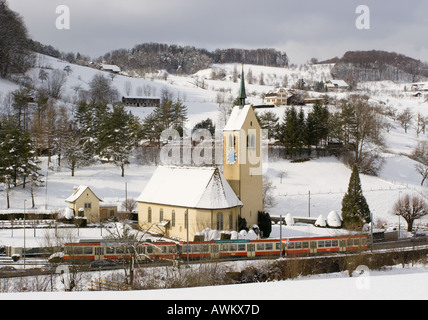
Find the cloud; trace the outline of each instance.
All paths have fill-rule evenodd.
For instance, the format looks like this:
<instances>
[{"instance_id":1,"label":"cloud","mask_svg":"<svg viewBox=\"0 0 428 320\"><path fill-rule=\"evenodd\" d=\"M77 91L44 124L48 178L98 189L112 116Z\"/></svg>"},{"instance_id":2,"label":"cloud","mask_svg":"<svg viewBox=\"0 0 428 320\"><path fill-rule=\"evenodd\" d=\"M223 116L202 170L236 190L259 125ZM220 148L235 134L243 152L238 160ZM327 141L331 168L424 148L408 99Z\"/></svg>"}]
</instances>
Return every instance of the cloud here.
<instances>
[{"instance_id":1,"label":"cloud","mask_svg":"<svg viewBox=\"0 0 428 320\"><path fill-rule=\"evenodd\" d=\"M292 62L302 63L312 56L322 59L343 54L346 50L384 49L409 54L417 54L419 59L427 50L421 38L428 25L425 15L428 11L427 2L423 0L414 0L409 4L396 0L387 1L367 0L364 2L370 9L371 30L358 30L355 26L355 21L358 16L354 11L362 1L352 0L343 1L333 0L289 0L285 1L271 0L215 0L126 0L122 1L104 0L38 0L9 0L10 7L23 16L33 38L47 44L50 44L64 51L78 51L96 57L114 49L130 48L139 43L150 42L173 43L206 48L212 50L218 48L237 47L252 48L265 47L283 49L290 55ZM69 5L71 14L71 29L59 31L55 27L55 10L58 5Z\"/></svg>"}]
</instances>

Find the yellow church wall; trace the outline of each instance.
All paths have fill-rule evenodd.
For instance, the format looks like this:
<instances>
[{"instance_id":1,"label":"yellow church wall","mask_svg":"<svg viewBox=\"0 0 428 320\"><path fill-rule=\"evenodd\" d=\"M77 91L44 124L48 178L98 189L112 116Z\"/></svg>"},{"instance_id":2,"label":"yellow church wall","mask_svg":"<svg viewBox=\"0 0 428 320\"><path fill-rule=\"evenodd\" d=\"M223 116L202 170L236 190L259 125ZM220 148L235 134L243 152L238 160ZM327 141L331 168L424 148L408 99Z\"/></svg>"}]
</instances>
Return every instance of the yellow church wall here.
<instances>
[{"instance_id":1,"label":"yellow church wall","mask_svg":"<svg viewBox=\"0 0 428 320\"><path fill-rule=\"evenodd\" d=\"M166 205L138 202L139 225L142 229L185 240L187 237L187 231L185 215L186 215L186 208ZM193 241L195 234L202 231L207 228L217 229L219 214L223 214L223 224L220 223L220 230L226 230L231 231L236 230L239 212L239 207L220 210L212 210L188 208L189 220L189 239ZM166 228L158 225L162 220L170 222ZM151 217L149 217L149 209L150 207ZM175 219L173 214L175 212Z\"/></svg>"},{"instance_id":2,"label":"yellow church wall","mask_svg":"<svg viewBox=\"0 0 428 320\"><path fill-rule=\"evenodd\" d=\"M241 209L241 217L246 219L249 226L258 223L258 211L263 211L263 185L262 164L261 141L262 131L254 112L250 107L246 118L240 130L224 132L224 146L223 157L224 161L223 174L244 205ZM237 161L233 164L228 163L227 156L230 149L229 141L232 134L235 138L235 143L234 148L237 155Z\"/></svg>"}]
</instances>

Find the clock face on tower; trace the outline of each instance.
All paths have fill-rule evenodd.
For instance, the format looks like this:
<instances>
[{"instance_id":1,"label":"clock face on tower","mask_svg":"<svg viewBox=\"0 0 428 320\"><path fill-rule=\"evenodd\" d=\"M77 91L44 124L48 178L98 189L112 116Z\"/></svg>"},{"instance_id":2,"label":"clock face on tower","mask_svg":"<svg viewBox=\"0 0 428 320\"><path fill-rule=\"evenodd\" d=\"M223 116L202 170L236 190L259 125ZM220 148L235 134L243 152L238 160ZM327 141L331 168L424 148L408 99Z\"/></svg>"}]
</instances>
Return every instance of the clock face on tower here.
<instances>
[{"instance_id":1,"label":"clock face on tower","mask_svg":"<svg viewBox=\"0 0 428 320\"><path fill-rule=\"evenodd\" d=\"M230 149L228 153L227 154L227 163L230 164L234 164L236 163L237 155L235 151L233 150L235 149Z\"/></svg>"}]
</instances>

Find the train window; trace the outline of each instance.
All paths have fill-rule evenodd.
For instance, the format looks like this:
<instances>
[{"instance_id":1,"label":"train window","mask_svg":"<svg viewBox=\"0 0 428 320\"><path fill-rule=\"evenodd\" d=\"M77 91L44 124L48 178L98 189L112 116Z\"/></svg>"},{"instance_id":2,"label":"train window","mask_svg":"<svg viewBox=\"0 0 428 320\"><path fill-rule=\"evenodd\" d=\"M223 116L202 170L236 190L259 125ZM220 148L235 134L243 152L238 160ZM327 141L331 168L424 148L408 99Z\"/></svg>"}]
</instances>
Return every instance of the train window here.
<instances>
[{"instance_id":1,"label":"train window","mask_svg":"<svg viewBox=\"0 0 428 320\"><path fill-rule=\"evenodd\" d=\"M175 246L170 246L169 249L169 253L176 253L177 251Z\"/></svg>"},{"instance_id":2,"label":"train window","mask_svg":"<svg viewBox=\"0 0 428 320\"><path fill-rule=\"evenodd\" d=\"M123 254L124 253L124 249L121 247L116 247L116 253L119 254Z\"/></svg>"},{"instance_id":3,"label":"train window","mask_svg":"<svg viewBox=\"0 0 428 320\"><path fill-rule=\"evenodd\" d=\"M153 252L153 247L149 246L147 248L147 252L148 254L152 254Z\"/></svg>"},{"instance_id":4,"label":"train window","mask_svg":"<svg viewBox=\"0 0 428 320\"><path fill-rule=\"evenodd\" d=\"M143 246L138 246L137 249L137 253L140 254L144 254L145 252L143 251L145 251Z\"/></svg>"},{"instance_id":5,"label":"train window","mask_svg":"<svg viewBox=\"0 0 428 320\"><path fill-rule=\"evenodd\" d=\"M333 248L334 247L338 247L338 240L333 240L332 243Z\"/></svg>"},{"instance_id":6,"label":"train window","mask_svg":"<svg viewBox=\"0 0 428 320\"><path fill-rule=\"evenodd\" d=\"M288 245L288 249L295 249L295 243L293 242L289 242Z\"/></svg>"},{"instance_id":7,"label":"train window","mask_svg":"<svg viewBox=\"0 0 428 320\"><path fill-rule=\"evenodd\" d=\"M73 251L72 252L72 247L67 247L65 248L65 252L67 255L71 255Z\"/></svg>"},{"instance_id":8,"label":"train window","mask_svg":"<svg viewBox=\"0 0 428 320\"><path fill-rule=\"evenodd\" d=\"M83 252L83 251L82 247L75 247L74 250L74 254L82 254Z\"/></svg>"},{"instance_id":9,"label":"train window","mask_svg":"<svg viewBox=\"0 0 428 320\"><path fill-rule=\"evenodd\" d=\"M295 249L301 249L302 247L302 242L296 242L295 245Z\"/></svg>"},{"instance_id":10,"label":"train window","mask_svg":"<svg viewBox=\"0 0 428 320\"><path fill-rule=\"evenodd\" d=\"M367 245L367 239L365 238L361 238L361 241L362 245L365 245L363 246Z\"/></svg>"},{"instance_id":11,"label":"train window","mask_svg":"<svg viewBox=\"0 0 428 320\"><path fill-rule=\"evenodd\" d=\"M265 250L265 244L263 243L258 243L257 245L257 249L258 251L262 251Z\"/></svg>"},{"instance_id":12,"label":"train window","mask_svg":"<svg viewBox=\"0 0 428 320\"><path fill-rule=\"evenodd\" d=\"M212 245L210 248L210 252L213 253L218 253L219 251L219 247L216 245Z\"/></svg>"},{"instance_id":13,"label":"train window","mask_svg":"<svg viewBox=\"0 0 428 320\"><path fill-rule=\"evenodd\" d=\"M231 244L230 247L229 251L233 251L233 252L237 251L237 245L235 244Z\"/></svg>"},{"instance_id":14,"label":"train window","mask_svg":"<svg viewBox=\"0 0 428 320\"><path fill-rule=\"evenodd\" d=\"M92 247L85 247L84 250L84 254L88 254L91 255L93 250L92 251Z\"/></svg>"},{"instance_id":15,"label":"train window","mask_svg":"<svg viewBox=\"0 0 428 320\"><path fill-rule=\"evenodd\" d=\"M325 246L325 242L323 241L318 241L318 247L320 248L324 248Z\"/></svg>"},{"instance_id":16,"label":"train window","mask_svg":"<svg viewBox=\"0 0 428 320\"><path fill-rule=\"evenodd\" d=\"M310 246L312 250L313 249L316 249L317 247L317 242L313 241L312 241Z\"/></svg>"},{"instance_id":17,"label":"train window","mask_svg":"<svg viewBox=\"0 0 428 320\"><path fill-rule=\"evenodd\" d=\"M301 243L303 244L303 249L308 249L309 247L309 242L305 242Z\"/></svg>"},{"instance_id":18,"label":"train window","mask_svg":"<svg viewBox=\"0 0 428 320\"><path fill-rule=\"evenodd\" d=\"M353 240L351 239L347 239L347 245L348 247L353 246Z\"/></svg>"},{"instance_id":19,"label":"train window","mask_svg":"<svg viewBox=\"0 0 428 320\"><path fill-rule=\"evenodd\" d=\"M202 253L206 253L209 252L209 248L208 245L201 245L201 251Z\"/></svg>"},{"instance_id":20,"label":"train window","mask_svg":"<svg viewBox=\"0 0 428 320\"><path fill-rule=\"evenodd\" d=\"M229 251L229 246L226 244L222 244L221 246L221 250L222 252Z\"/></svg>"},{"instance_id":21,"label":"train window","mask_svg":"<svg viewBox=\"0 0 428 320\"><path fill-rule=\"evenodd\" d=\"M359 246L359 241L360 243L359 239L354 239L354 246Z\"/></svg>"},{"instance_id":22,"label":"train window","mask_svg":"<svg viewBox=\"0 0 428 320\"><path fill-rule=\"evenodd\" d=\"M184 247L183 245L183 253L188 253L189 252L190 254L190 249L189 251L190 246L185 245Z\"/></svg>"},{"instance_id":23,"label":"train window","mask_svg":"<svg viewBox=\"0 0 428 320\"><path fill-rule=\"evenodd\" d=\"M245 244L238 244L238 251L246 251L246 247Z\"/></svg>"},{"instance_id":24,"label":"train window","mask_svg":"<svg viewBox=\"0 0 428 320\"><path fill-rule=\"evenodd\" d=\"M271 243L266 243L265 248L267 250L273 250L273 244Z\"/></svg>"},{"instance_id":25,"label":"train window","mask_svg":"<svg viewBox=\"0 0 428 320\"><path fill-rule=\"evenodd\" d=\"M106 247L106 254L114 254L114 247Z\"/></svg>"},{"instance_id":26,"label":"train window","mask_svg":"<svg viewBox=\"0 0 428 320\"><path fill-rule=\"evenodd\" d=\"M194 245L193 248L193 252L195 253L199 253L200 251L200 246L198 245Z\"/></svg>"},{"instance_id":27,"label":"train window","mask_svg":"<svg viewBox=\"0 0 428 320\"><path fill-rule=\"evenodd\" d=\"M280 250L280 243L276 243L275 246L276 250Z\"/></svg>"},{"instance_id":28,"label":"train window","mask_svg":"<svg viewBox=\"0 0 428 320\"><path fill-rule=\"evenodd\" d=\"M332 245L332 241L331 240L327 240L326 242L325 240L325 247L330 248Z\"/></svg>"}]
</instances>

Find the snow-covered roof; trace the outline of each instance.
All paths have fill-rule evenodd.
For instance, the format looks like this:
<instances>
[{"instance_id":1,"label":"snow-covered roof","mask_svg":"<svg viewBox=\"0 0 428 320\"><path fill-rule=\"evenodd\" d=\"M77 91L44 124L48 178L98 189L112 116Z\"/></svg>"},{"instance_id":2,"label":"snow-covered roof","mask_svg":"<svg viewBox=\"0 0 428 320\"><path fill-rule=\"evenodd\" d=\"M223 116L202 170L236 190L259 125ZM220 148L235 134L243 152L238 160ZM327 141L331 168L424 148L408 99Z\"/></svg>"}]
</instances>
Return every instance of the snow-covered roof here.
<instances>
[{"instance_id":1,"label":"snow-covered roof","mask_svg":"<svg viewBox=\"0 0 428 320\"><path fill-rule=\"evenodd\" d=\"M223 130L226 131L236 131L241 130L246 119L249 111L251 107L250 105L245 105L242 109L239 105L234 107L227 123Z\"/></svg>"},{"instance_id":2,"label":"snow-covered roof","mask_svg":"<svg viewBox=\"0 0 428 320\"><path fill-rule=\"evenodd\" d=\"M168 167L160 166L156 170L151 179L137 201L142 202L160 204L189 208L208 209L226 209L243 205L236 195L223 175L217 168L207 167Z\"/></svg>"},{"instance_id":3,"label":"snow-covered roof","mask_svg":"<svg viewBox=\"0 0 428 320\"><path fill-rule=\"evenodd\" d=\"M337 87L348 87L348 84L343 80L330 80L326 82L327 86L329 86L329 84L330 84Z\"/></svg>"},{"instance_id":4,"label":"snow-covered roof","mask_svg":"<svg viewBox=\"0 0 428 320\"><path fill-rule=\"evenodd\" d=\"M119 72L121 71L120 67L119 67L115 65L102 64L102 68L106 71Z\"/></svg>"},{"instance_id":5,"label":"snow-covered roof","mask_svg":"<svg viewBox=\"0 0 428 320\"><path fill-rule=\"evenodd\" d=\"M68 202L74 202L78 199L79 199L82 194L88 189L92 191L88 186L82 186L82 185L78 187L76 192L74 192L72 196L71 196L64 201ZM102 200L98 198L95 194L95 193L92 192L101 202Z\"/></svg>"}]
</instances>

